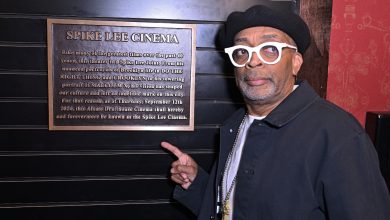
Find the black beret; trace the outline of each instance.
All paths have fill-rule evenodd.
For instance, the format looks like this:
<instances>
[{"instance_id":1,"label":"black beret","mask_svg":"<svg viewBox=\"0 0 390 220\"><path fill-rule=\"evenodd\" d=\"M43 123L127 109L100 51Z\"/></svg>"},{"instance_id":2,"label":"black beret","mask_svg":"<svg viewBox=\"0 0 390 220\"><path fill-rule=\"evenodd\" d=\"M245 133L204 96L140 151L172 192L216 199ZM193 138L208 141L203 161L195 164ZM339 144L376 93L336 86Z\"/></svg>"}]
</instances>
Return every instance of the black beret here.
<instances>
[{"instance_id":1,"label":"black beret","mask_svg":"<svg viewBox=\"0 0 390 220\"><path fill-rule=\"evenodd\" d=\"M310 32L307 25L300 16L290 11L281 11L262 5L257 5L248 9L244 12L233 12L229 15L225 24L225 27L220 30L219 37L220 43L222 47L226 48L234 45L234 38L237 33L244 29L259 26L266 26L275 28L281 30L292 38L297 45L299 53L303 54L310 44Z\"/></svg>"}]
</instances>

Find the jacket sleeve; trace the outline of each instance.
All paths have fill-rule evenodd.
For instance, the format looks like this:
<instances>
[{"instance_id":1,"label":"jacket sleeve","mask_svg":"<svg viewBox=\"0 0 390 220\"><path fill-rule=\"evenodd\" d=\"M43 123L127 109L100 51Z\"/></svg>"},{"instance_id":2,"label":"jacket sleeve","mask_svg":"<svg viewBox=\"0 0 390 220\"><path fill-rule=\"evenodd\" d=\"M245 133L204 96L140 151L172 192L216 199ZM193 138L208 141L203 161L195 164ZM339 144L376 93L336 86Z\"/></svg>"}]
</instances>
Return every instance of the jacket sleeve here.
<instances>
[{"instance_id":1,"label":"jacket sleeve","mask_svg":"<svg viewBox=\"0 0 390 220\"><path fill-rule=\"evenodd\" d=\"M323 168L323 191L326 209L330 220L390 220L390 195L384 180L380 172L378 160L378 156L372 143L366 133L362 132L351 137L345 139L333 149Z\"/></svg>"},{"instance_id":2,"label":"jacket sleeve","mask_svg":"<svg viewBox=\"0 0 390 220\"><path fill-rule=\"evenodd\" d=\"M180 185L177 185L174 190L173 197L176 200L188 208L196 215L198 215L200 208L201 207L204 194L206 188L209 180L209 175L203 168L199 167L198 166L198 171L197 175L195 179L187 190L183 189Z\"/></svg>"}]
</instances>

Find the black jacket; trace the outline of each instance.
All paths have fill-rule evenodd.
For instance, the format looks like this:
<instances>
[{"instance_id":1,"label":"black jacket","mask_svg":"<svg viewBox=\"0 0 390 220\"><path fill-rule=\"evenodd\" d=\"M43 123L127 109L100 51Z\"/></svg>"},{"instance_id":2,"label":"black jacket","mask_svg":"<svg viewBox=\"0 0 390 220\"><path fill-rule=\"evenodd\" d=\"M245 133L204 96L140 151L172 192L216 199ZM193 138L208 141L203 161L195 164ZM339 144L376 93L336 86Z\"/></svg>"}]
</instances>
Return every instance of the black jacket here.
<instances>
[{"instance_id":1,"label":"black jacket","mask_svg":"<svg viewBox=\"0 0 390 220\"><path fill-rule=\"evenodd\" d=\"M244 148L237 176L234 206L234 220L321 220L325 219L338 220L390 220L390 196L379 168L377 154L369 138L361 126L353 116L327 101L319 97L307 82L302 82L298 88L292 93L262 121L256 121L257 143ZM219 159L209 175L201 168L194 182L188 190L184 190L179 187L175 188L174 197L194 212L201 220L217 218L216 211L216 188L221 181L222 173L227 156L232 146L240 123L245 113L245 109L240 109L228 119L220 129L220 150Z\"/></svg>"}]
</instances>

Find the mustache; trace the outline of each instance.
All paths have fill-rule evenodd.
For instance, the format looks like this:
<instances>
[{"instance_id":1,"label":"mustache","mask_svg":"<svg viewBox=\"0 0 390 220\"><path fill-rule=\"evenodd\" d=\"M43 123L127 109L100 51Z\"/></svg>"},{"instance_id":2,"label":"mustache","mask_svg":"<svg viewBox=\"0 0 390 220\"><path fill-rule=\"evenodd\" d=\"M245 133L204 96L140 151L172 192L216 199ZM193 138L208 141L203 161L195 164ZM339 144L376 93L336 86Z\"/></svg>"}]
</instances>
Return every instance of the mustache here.
<instances>
[{"instance_id":1,"label":"mustache","mask_svg":"<svg viewBox=\"0 0 390 220\"><path fill-rule=\"evenodd\" d=\"M274 82L274 77L273 79L274 74L270 73L260 73L252 71L248 71L241 74L240 79L246 81L254 80L259 79L270 80L268 81Z\"/></svg>"}]
</instances>

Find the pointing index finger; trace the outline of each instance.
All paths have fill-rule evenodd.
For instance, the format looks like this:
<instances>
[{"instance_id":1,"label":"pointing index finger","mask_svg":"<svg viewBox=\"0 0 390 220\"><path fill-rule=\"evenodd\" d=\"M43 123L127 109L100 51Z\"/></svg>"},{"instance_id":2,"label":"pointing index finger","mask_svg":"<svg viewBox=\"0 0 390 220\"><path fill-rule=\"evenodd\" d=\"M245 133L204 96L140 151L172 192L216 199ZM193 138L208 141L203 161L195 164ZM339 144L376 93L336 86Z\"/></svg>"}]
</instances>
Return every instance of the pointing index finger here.
<instances>
[{"instance_id":1,"label":"pointing index finger","mask_svg":"<svg viewBox=\"0 0 390 220\"><path fill-rule=\"evenodd\" d=\"M161 142L161 146L166 149L172 153L178 158L179 158L184 154L180 149L173 145L167 142Z\"/></svg>"}]
</instances>

